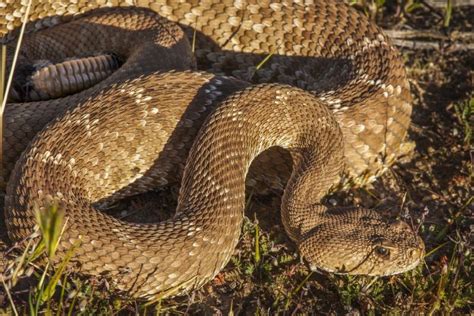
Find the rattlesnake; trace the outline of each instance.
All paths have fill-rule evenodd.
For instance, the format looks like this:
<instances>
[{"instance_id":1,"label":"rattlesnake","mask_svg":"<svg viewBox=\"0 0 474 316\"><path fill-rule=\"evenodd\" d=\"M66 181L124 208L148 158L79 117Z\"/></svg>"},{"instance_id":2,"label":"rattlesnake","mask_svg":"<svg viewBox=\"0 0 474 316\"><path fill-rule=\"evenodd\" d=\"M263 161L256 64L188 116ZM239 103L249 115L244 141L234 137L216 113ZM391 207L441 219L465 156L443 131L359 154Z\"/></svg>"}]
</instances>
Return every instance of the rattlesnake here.
<instances>
[{"instance_id":1,"label":"rattlesnake","mask_svg":"<svg viewBox=\"0 0 474 316\"><path fill-rule=\"evenodd\" d=\"M70 18L49 18L33 25L25 39L19 67L42 59L54 64L69 59L113 54L125 63L116 71L91 88L63 98L27 103L8 103L5 116L4 165L7 172L12 170L6 193L5 213L10 239L20 240L34 231L34 210L45 211L55 204L65 211L68 221L59 246L59 258L71 247L75 247L73 258L85 274L108 274L119 289L137 296L167 295L199 287L218 273L229 260L238 240L245 201L245 180L251 162L258 156L251 179L276 178L268 183L279 183L281 174L287 171L289 152L293 169L282 199L282 221L289 236L296 242L302 255L312 267L339 273L386 275L403 272L417 265L424 253L424 244L405 222L385 220L374 211L361 208L327 209L319 202L343 171L351 178L368 180L385 168L400 154L411 111L409 88L401 59L384 34L361 13L339 1L278 2L210 1L175 4L140 1L139 5L150 7L163 17L148 9L120 8L95 10ZM158 224L133 224L120 221L99 211L100 207L117 199L177 180L184 169L176 216ZM50 5L43 3L33 7L33 18L64 12L60 3ZM22 11L9 4L0 9L11 14L12 24ZM81 2L69 8L88 10L96 5L83 6ZM4 37L11 47L14 34ZM268 175L260 178L257 171L266 170ZM170 20L181 23L184 32ZM194 57L200 71L194 70Z\"/></svg>"}]
</instances>

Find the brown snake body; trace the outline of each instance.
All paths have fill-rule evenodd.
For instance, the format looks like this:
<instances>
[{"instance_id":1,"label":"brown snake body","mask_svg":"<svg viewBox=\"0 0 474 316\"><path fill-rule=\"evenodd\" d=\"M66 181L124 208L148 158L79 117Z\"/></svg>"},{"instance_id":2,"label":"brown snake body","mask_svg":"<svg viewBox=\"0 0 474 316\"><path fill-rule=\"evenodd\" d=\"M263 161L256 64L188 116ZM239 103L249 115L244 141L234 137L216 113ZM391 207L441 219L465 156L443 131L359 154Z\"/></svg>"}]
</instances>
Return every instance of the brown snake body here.
<instances>
[{"instance_id":1,"label":"brown snake body","mask_svg":"<svg viewBox=\"0 0 474 316\"><path fill-rule=\"evenodd\" d=\"M69 59L112 53L124 62L122 66L90 89L57 99L7 105L4 159L5 170L12 170L7 189L5 208L9 237L19 241L35 230L34 210L45 211L54 203L67 212L68 222L59 247L60 255L78 243L73 256L85 274L109 274L119 289L137 296L167 295L201 286L220 271L230 258L238 240L245 201L245 180L252 161L258 156L255 169L266 169L272 184L278 187L278 175L288 164L282 153L289 151L293 168L282 198L282 220L288 234L297 244L302 255L312 266L340 273L387 275L406 271L419 263L424 251L423 243L405 223L386 221L374 211L360 208L328 210L319 202L344 169L352 177L369 179L386 167L399 155L410 119L411 99L403 65L398 54L378 28L365 17L342 2L291 3L206 1L179 5L149 4L164 19L145 9L106 9L93 11L66 22L29 33L22 49L20 65L46 59L55 65ZM100 212L101 205L175 180L184 169L176 216L158 224L134 224L123 222ZM193 55L184 33L168 19L182 24L189 38L196 36L196 56L198 68L215 73L194 72ZM55 13L45 7L34 7L33 12L44 10L49 14ZM250 178L260 179L252 170ZM256 67L268 56L262 67ZM250 86L249 80L260 84Z\"/></svg>"}]
</instances>

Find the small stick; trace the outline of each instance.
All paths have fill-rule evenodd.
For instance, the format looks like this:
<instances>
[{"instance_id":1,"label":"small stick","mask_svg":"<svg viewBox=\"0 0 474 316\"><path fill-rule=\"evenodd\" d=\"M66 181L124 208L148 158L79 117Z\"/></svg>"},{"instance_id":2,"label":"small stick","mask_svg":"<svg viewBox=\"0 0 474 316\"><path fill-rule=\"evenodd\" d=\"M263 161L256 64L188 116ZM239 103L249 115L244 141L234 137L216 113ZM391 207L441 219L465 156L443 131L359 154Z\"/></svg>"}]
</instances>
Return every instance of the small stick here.
<instances>
[{"instance_id":1,"label":"small stick","mask_svg":"<svg viewBox=\"0 0 474 316\"><path fill-rule=\"evenodd\" d=\"M444 40L449 40L453 41L455 40L470 41L474 41L474 32L461 32L455 31L451 33L447 36L442 34L438 32L419 30L397 30L383 29L384 33L388 35L389 37L394 38L405 39L422 38Z\"/></svg>"},{"instance_id":2,"label":"small stick","mask_svg":"<svg viewBox=\"0 0 474 316\"><path fill-rule=\"evenodd\" d=\"M455 43L446 45L442 45L440 42L428 41L406 40L396 39L392 39L392 43L396 46L405 48L414 49L414 50L419 49L435 49L433 50L445 48L450 52L470 50L474 50L474 43L467 44Z\"/></svg>"},{"instance_id":3,"label":"small stick","mask_svg":"<svg viewBox=\"0 0 474 316\"><path fill-rule=\"evenodd\" d=\"M383 29L384 33L388 35L389 37L394 38L408 39L417 38L426 38L444 40L449 40L449 37L438 32L429 31L421 30L399 30Z\"/></svg>"},{"instance_id":4,"label":"small stick","mask_svg":"<svg viewBox=\"0 0 474 316\"><path fill-rule=\"evenodd\" d=\"M446 0L425 0L424 2L434 8L446 8L447 2ZM474 6L474 1L472 0L451 0L451 6L453 7L470 6Z\"/></svg>"}]
</instances>

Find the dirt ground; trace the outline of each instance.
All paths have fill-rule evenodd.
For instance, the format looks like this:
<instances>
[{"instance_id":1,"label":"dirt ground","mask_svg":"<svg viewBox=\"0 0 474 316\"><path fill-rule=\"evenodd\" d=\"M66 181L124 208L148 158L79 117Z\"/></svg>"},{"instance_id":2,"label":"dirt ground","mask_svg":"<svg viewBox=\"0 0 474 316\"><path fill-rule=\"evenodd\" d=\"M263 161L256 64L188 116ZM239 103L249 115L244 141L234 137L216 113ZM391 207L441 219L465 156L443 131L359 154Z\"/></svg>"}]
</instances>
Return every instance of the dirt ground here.
<instances>
[{"instance_id":1,"label":"dirt ground","mask_svg":"<svg viewBox=\"0 0 474 316\"><path fill-rule=\"evenodd\" d=\"M294 246L286 236L279 217L279 196L269 196L250 198L240 242L230 263L207 285L188 296L164 300L146 308L142 302L128 300L109 294L103 282L85 281L81 284L73 274L66 293L79 292L73 309L88 314L120 314L157 312L176 314L249 314L262 315L280 313L293 315L307 313L337 315L383 314L387 313L472 314L473 308L472 235L474 228L473 172L474 149L471 135L474 121L474 32L474 6L454 7L451 12L422 1L406 1L402 7L398 2L382 4L378 8L368 5L362 6L383 28L394 31L418 30L420 34L413 38L398 38L408 71L414 102L409 139L415 145L411 154L401 159L387 172L368 187L352 189L334 194L326 198L329 204L375 207L411 222L425 241L427 250L425 262L416 269L402 275L380 278L352 277L310 272L305 263L301 262ZM161 203L164 209L172 209L177 195L177 188L170 188L161 193ZM27 285L13 291L14 301L20 305L28 303ZM8 311L9 300L0 292L0 313ZM418 45L435 42L436 46L421 50ZM143 205L150 197L145 195L136 200ZM65 303L72 304L72 296Z\"/></svg>"}]
</instances>

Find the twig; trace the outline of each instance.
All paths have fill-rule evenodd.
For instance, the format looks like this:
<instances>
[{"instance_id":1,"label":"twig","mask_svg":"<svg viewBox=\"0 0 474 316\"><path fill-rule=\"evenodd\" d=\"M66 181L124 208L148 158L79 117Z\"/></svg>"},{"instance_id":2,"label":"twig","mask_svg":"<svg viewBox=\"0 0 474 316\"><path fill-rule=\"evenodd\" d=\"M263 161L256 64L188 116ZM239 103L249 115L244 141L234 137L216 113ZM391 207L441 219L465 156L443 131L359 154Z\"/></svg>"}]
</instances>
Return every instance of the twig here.
<instances>
[{"instance_id":1,"label":"twig","mask_svg":"<svg viewBox=\"0 0 474 316\"><path fill-rule=\"evenodd\" d=\"M436 15L440 18L442 19L445 17L439 12L438 11L440 10L438 10L429 3L429 1L421 0L421 3L432 13ZM442 6L440 7L444 8L446 6L447 0L441 0L442 2Z\"/></svg>"},{"instance_id":2,"label":"twig","mask_svg":"<svg viewBox=\"0 0 474 316\"><path fill-rule=\"evenodd\" d=\"M429 41L407 40L396 39L392 39L392 43L396 46L416 50L424 49L433 50L438 50L442 49L450 52L470 50L474 50L474 43L465 44L459 43L444 44L440 42Z\"/></svg>"},{"instance_id":3,"label":"twig","mask_svg":"<svg viewBox=\"0 0 474 316\"><path fill-rule=\"evenodd\" d=\"M447 4L447 0L425 0L424 2L432 7L437 8L446 8ZM470 6L474 6L474 1L472 0L451 0L451 6L453 7Z\"/></svg>"},{"instance_id":4,"label":"twig","mask_svg":"<svg viewBox=\"0 0 474 316\"><path fill-rule=\"evenodd\" d=\"M445 49L451 52L469 50L474 50L474 43L467 43L453 42L457 40L468 41L474 40L474 32L453 32L447 36L437 32L421 30L384 30L384 33L388 35L392 39L392 43L397 46L416 50L417 49ZM432 41L433 39L438 41ZM429 40L422 40L427 39Z\"/></svg>"},{"instance_id":5,"label":"twig","mask_svg":"<svg viewBox=\"0 0 474 316\"><path fill-rule=\"evenodd\" d=\"M474 32L463 32L453 31L450 35L451 40L457 40L470 41L474 41Z\"/></svg>"},{"instance_id":6,"label":"twig","mask_svg":"<svg viewBox=\"0 0 474 316\"><path fill-rule=\"evenodd\" d=\"M383 29L384 33L388 35L389 37L397 39L412 39L416 38L421 39L421 38L442 40L453 41L459 40L460 41L474 41L474 32L462 32L454 31L448 35L445 35L439 32L428 31L424 30L399 30Z\"/></svg>"},{"instance_id":7,"label":"twig","mask_svg":"<svg viewBox=\"0 0 474 316\"><path fill-rule=\"evenodd\" d=\"M445 40L449 40L449 37L438 32L422 30L399 30L383 29L384 33L388 35L389 37L399 39L425 38L434 39Z\"/></svg>"}]
</instances>

